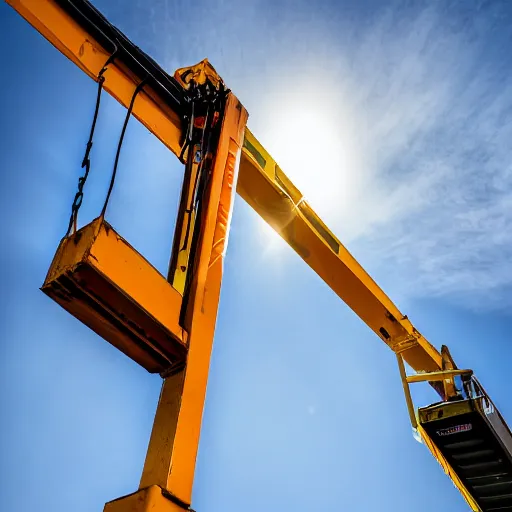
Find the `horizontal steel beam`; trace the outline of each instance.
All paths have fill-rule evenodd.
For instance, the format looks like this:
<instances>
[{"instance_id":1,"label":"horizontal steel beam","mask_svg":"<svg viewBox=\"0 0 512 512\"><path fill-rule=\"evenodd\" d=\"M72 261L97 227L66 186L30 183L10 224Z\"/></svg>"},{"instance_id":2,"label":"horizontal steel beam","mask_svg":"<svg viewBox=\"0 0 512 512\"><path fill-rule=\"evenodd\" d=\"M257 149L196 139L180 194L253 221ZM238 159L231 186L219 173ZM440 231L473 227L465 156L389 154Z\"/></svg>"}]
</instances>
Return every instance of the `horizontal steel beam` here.
<instances>
[{"instance_id":1,"label":"horizontal steel beam","mask_svg":"<svg viewBox=\"0 0 512 512\"><path fill-rule=\"evenodd\" d=\"M402 354L405 361L416 371L436 371L441 369L441 355L416 329L327 227L304 199L302 195L250 131L246 130L241 160L237 192L301 257L352 310L393 350ZM137 84L144 79L149 80L134 106L133 115L176 155L180 155L182 138L182 120L187 101L186 94L176 81L109 22L87 0L5 0L58 49L95 81L107 61L104 88L127 108Z\"/></svg>"}]
</instances>

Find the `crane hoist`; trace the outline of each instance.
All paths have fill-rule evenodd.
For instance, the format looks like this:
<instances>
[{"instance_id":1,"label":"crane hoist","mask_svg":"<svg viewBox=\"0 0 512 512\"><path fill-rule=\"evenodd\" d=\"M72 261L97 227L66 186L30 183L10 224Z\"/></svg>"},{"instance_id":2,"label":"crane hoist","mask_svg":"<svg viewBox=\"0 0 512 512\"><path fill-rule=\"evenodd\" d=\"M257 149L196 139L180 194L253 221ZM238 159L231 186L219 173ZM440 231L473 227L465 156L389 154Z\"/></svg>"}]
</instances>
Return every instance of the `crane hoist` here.
<instances>
[{"instance_id":1,"label":"crane hoist","mask_svg":"<svg viewBox=\"0 0 512 512\"><path fill-rule=\"evenodd\" d=\"M107 503L104 512L176 512L190 509L193 478L228 235L235 191L265 220L396 355L412 426L474 511L512 511L512 435L503 417L470 369L458 369L446 346L439 351L422 336L321 220L295 186L247 127L248 113L207 60L169 74L116 28L88 0L6 0L19 14L98 84L96 110L79 183L67 232L60 244L41 289L53 300L149 372L161 374L163 384L138 492ZM115 178L124 132L132 114L184 163L184 177L168 275L164 277L106 221L105 215ZM111 182L102 210L92 223L79 228L77 218L90 165L90 152L103 89L128 108L117 151ZM428 382L439 395L439 402L415 410L408 386L417 382ZM415 372L406 374L405 362Z\"/></svg>"}]
</instances>

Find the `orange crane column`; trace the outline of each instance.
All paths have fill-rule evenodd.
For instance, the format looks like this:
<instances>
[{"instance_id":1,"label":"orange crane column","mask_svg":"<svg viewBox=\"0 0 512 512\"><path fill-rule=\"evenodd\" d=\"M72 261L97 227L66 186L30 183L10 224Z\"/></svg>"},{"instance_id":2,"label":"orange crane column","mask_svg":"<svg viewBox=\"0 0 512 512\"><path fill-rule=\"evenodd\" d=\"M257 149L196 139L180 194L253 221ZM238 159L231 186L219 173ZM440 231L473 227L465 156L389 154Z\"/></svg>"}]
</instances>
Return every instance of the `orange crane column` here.
<instances>
[{"instance_id":1,"label":"orange crane column","mask_svg":"<svg viewBox=\"0 0 512 512\"><path fill-rule=\"evenodd\" d=\"M206 389L223 273L223 265L236 186L241 150L248 114L235 96L229 93L215 159L199 248L197 262L185 315L189 337L189 349L185 368L165 378L163 384L138 493L107 503L104 512L118 512L171 511L190 508L193 481Z\"/></svg>"},{"instance_id":2,"label":"orange crane column","mask_svg":"<svg viewBox=\"0 0 512 512\"><path fill-rule=\"evenodd\" d=\"M141 482L141 488L156 482L184 502L190 503L194 470L212 346L213 342L223 270L223 263L236 185L238 166L247 117L247 113L234 95L230 94L227 104L214 168L211 195L200 250L201 255L192 286L191 299L185 316L190 319L187 328L189 335L189 349L186 370L165 379ZM169 459L163 464L163 457Z\"/></svg>"}]
</instances>

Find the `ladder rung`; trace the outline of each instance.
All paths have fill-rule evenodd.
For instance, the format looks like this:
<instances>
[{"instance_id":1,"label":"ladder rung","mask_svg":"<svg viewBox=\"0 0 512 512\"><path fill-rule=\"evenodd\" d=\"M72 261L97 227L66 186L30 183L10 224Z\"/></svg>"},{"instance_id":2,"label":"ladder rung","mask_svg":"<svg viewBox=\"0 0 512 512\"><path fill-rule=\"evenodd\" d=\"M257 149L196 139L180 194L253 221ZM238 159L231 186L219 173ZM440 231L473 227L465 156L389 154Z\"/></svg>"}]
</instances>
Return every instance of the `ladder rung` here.
<instances>
[{"instance_id":1,"label":"ladder rung","mask_svg":"<svg viewBox=\"0 0 512 512\"><path fill-rule=\"evenodd\" d=\"M444 446L445 448L450 450L455 449L464 449L464 448L476 446L485 442L484 441L483 439L471 439L466 441L461 441L453 443L445 444Z\"/></svg>"},{"instance_id":2,"label":"ladder rung","mask_svg":"<svg viewBox=\"0 0 512 512\"><path fill-rule=\"evenodd\" d=\"M461 454L452 454L453 459L458 460L456 461L484 457L495 454L495 451L492 449L484 449L482 450L478 450L460 453Z\"/></svg>"}]
</instances>

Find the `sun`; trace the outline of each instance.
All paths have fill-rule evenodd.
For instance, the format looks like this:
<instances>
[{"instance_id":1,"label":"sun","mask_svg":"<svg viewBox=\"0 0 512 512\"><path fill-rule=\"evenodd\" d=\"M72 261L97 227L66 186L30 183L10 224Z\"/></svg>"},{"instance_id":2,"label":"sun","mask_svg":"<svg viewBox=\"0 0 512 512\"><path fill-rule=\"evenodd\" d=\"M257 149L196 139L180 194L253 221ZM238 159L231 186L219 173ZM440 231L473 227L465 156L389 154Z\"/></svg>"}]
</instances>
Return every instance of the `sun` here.
<instances>
[{"instance_id":1,"label":"sun","mask_svg":"<svg viewBox=\"0 0 512 512\"><path fill-rule=\"evenodd\" d=\"M258 131L261 136L261 141L285 173L301 191L305 199L327 224L334 227L350 220L350 214L357 191L361 184L358 172L360 165L358 159L357 145L352 143L351 124L347 109L343 109L336 95L321 94L309 83L298 83L287 91L285 96L278 94L274 97L270 94L271 101L263 110L266 115L266 122ZM262 236L266 236L275 249L283 246L273 241L274 231L266 225L260 229Z\"/></svg>"},{"instance_id":2,"label":"sun","mask_svg":"<svg viewBox=\"0 0 512 512\"><path fill-rule=\"evenodd\" d=\"M262 250L261 254L263 258L270 258L274 259L286 252L289 251L289 248L278 232L266 222L261 219L257 219L257 231L260 245L261 243Z\"/></svg>"}]
</instances>

